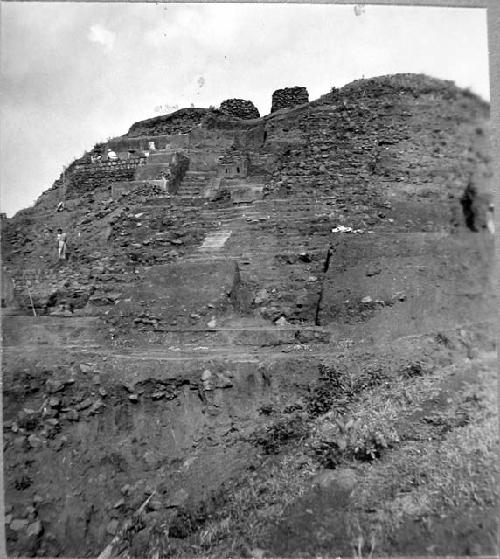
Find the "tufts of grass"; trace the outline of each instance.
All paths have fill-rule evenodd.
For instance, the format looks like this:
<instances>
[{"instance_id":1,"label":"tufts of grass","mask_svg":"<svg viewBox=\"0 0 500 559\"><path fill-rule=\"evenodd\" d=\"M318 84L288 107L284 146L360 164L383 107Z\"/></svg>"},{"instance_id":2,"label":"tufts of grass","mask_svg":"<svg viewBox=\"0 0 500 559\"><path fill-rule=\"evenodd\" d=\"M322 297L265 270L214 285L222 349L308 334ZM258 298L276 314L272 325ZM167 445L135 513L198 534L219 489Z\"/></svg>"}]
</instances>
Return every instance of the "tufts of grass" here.
<instances>
[{"instance_id":1,"label":"tufts of grass","mask_svg":"<svg viewBox=\"0 0 500 559\"><path fill-rule=\"evenodd\" d=\"M272 422L253 439L267 454L256 471L249 472L226 489L224 506L217 508L191 538L202 556L249 556L267 540L273 528L287 513L287 508L311 490L311 477L324 468L350 467L358 470L358 481L350 497L349 528L354 558L370 557L375 553L384 553L409 517L430 526L435 520L473 510L494 508L498 499L498 430L495 409L494 373L490 365L466 360L440 367L419 359L410 361L389 374L376 363L366 363L353 374L346 368L338 365L321 368L319 382L310 392L300 413L272 412ZM402 427L412 430L412 437L401 437ZM319 401L316 406L312 401L316 396Z\"/></svg>"},{"instance_id":2,"label":"tufts of grass","mask_svg":"<svg viewBox=\"0 0 500 559\"><path fill-rule=\"evenodd\" d=\"M301 413L288 416L282 416L268 425L252 434L250 440L261 448L266 455L273 455L278 454L286 447L293 443L297 443L307 437L308 429L305 417Z\"/></svg>"},{"instance_id":3,"label":"tufts of grass","mask_svg":"<svg viewBox=\"0 0 500 559\"><path fill-rule=\"evenodd\" d=\"M223 509L216 510L196 537L196 543L204 553L216 557L225 554L243 555L258 547L266 531L274 520L281 517L285 508L303 494L309 486L311 477L316 473L318 466L312 459L301 453L292 453L278 458L268 458L259 471L252 472L239 480L230 488L228 500Z\"/></svg>"}]
</instances>

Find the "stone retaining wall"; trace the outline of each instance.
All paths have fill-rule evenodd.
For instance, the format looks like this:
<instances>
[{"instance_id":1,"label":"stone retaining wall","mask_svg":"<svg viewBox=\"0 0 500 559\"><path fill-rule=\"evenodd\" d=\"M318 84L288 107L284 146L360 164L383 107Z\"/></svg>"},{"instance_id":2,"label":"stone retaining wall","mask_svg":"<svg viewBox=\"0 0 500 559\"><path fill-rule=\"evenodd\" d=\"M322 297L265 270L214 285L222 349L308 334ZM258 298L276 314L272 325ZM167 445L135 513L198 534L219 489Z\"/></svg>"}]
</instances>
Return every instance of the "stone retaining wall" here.
<instances>
[{"instance_id":1,"label":"stone retaining wall","mask_svg":"<svg viewBox=\"0 0 500 559\"><path fill-rule=\"evenodd\" d=\"M152 180L147 180L147 184L142 181L132 181L116 182L111 185L111 195L113 199L118 199L124 194L135 190L142 185L147 189L148 185L152 185L151 191L155 187L160 187L161 189L166 191L166 187L165 183L161 180Z\"/></svg>"},{"instance_id":2,"label":"stone retaining wall","mask_svg":"<svg viewBox=\"0 0 500 559\"><path fill-rule=\"evenodd\" d=\"M107 142L106 146L117 153L129 150L136 150L141 151L150 150L149 143L154 141L156 150L187 148L189 145L189 136L186 134L163 134L161 135L149 135L130 138L125 136L114 138Z\"/></svg>"},{"instance_id":3,"label":"stone retaining wall","mask_svg":"<svg viewBox=\"0 0 500 559\"><path fill-rule=\"evenodd\" d=\"M133 180L135 171L138 166L144 164L147 159L143 157L139 157L126 160L97 162L95 163L76 163L69 172L66 173L66 196L70 198L78 196L85 192L89 192L107 185L112 182L127 181ZM62 177L54 183L54 187L58 188L62 186Z\"/></svg>"}]
</instances>

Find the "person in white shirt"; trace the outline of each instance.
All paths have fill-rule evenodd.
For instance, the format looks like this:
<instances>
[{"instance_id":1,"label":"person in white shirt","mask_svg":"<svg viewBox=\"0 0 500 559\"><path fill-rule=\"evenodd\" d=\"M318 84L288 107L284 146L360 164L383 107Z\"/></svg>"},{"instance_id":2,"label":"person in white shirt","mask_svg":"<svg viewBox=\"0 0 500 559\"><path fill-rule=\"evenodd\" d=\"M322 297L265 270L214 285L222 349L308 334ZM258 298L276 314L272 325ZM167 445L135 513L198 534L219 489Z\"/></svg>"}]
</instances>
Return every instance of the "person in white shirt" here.
<instances>
[{"instance_id":1,"label":"person in white shirt","mask_svg":"<svg viewBox=\"0 0 500 559\"><path fill-rule=\"evenodd\" d=\"M60 227L57 231L58 251L58 259L61 260L65 260L66 258L66 253L67 237L65 232L64 234L62 230Z\"/></svg>"},{"instance_id":2,"label":"person in white shirt","mask_svg":"<svg viewBox=\"0 0 500 559\"><path fill-rule=\"evenodd\" d=\"M494 205L490 203L488 208L487 217L487 227L490 233L493 234L495 233L494 211Z\"/></svg>"}]
</instances>

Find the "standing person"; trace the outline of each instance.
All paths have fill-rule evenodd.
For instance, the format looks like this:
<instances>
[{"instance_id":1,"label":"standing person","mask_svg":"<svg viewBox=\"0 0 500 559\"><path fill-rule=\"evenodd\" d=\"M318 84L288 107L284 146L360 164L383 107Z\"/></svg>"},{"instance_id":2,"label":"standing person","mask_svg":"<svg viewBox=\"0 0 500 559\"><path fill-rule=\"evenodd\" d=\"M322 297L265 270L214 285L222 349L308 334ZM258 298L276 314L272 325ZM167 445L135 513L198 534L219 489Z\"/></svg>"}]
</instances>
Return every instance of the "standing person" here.
<instances>
[{"instance_id":1,"label":"standing person","mask_svg":"<svg viewBox=\"0 0 500 559\"><path fill-rule=\"evenodd\" d=\"M489 231L491 234L495 234L494 210L494 205L490 203L488 207L487 218L487 227Z\"/></svg>"},{"instance_id":2,"label":"standing person","mask_svg":"<svg viewBox=\"0 0 500 559\"><path fill-rule=\"evenodd\" d=\"M58 259L61 260L66 260L66 251L67 237L65 232L64 234L62 230L60 227L57 231L58 251Z\"/></svg>"},{"instance_id":3,"label":"standing person","mask_svg":"<svg viewBox=\"0 0 500 559\"><path fill-rule=\"evenodd\" d=\"M168 191L167 190L167 179L164 172L162 172L161 175L161 179L162 183L161 187L164 192Z\"/></svg>"},{"instance_id":4,"label":"standing person","mask_svg":"<svg viewBox=\"0 0 500 559\"><path fill-rule=\"evenodd\" d=\"M468 229L474 232L478 232L476 221L477 215L478 214L476 201L478 196L477 188L472 179L470 179L464 192L460 200L466 225Z\"/></svg>"}]
</instances>

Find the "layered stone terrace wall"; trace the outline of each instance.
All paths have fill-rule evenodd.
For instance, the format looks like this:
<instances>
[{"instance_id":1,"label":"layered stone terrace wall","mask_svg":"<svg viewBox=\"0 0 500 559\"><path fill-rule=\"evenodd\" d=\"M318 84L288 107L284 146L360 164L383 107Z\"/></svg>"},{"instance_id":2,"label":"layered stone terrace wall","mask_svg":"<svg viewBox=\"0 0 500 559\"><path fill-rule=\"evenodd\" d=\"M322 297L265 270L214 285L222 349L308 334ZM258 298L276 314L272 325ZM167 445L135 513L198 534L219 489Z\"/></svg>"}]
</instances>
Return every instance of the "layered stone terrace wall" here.
<instances>
[{"instance_id":1,"label":"layered stone terrace wall","mask_svg":"<svg viewBox=\"0 0 500 559\"><path fill-rule=\"evenodd\" d=\"M189 136L186 134L170 134L156 135L155 134L142 136L132 137L124 136L113 138L107 142L106 146L117 153L129 150L136 150L141 151L150 150L150 142L154 142L156 151L170 148L174 149L185 148L189 147Z\"/></svg>"},{"instance_id":2,"label":"layered stone terrace wall","mask_svg":"<svg viewBox=\"0 0 500 559\"><path fill-rule=\"evenodd\" d=\"M135 157L127 160L109 161L104 161L92 163L84 162L78 162L65 174L66 190L66 197L71 198L76 197L86 192L90 192L114 182L123 181L130 181L134 179L134 174L137 167L145 163L146 157ZM61 176L54 184L54 188L63 188L63 179Z\"/></svg>"}]
</instances>

